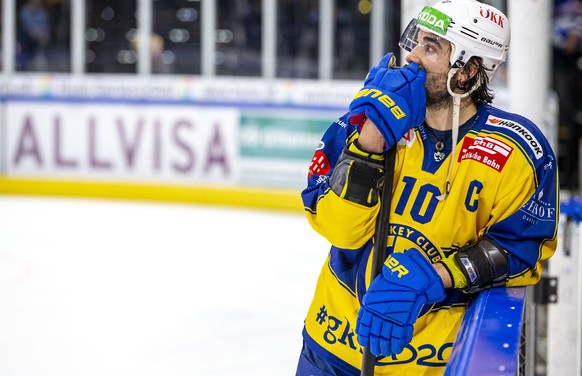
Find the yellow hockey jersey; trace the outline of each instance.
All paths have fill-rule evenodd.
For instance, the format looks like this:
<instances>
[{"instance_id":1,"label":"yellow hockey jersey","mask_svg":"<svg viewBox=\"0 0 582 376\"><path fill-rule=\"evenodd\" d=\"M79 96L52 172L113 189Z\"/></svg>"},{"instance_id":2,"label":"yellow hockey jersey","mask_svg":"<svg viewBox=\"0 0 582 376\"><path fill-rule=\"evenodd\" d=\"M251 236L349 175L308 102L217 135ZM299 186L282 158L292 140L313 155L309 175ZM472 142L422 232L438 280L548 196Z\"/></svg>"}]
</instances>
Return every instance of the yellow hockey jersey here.
<instances>
[{"instance_id":1,"label":"yellow hockey jersey","mask_svg":"<svg viewBox=\"0 0 582 376\"><path fill-rule=\"evenodd\" d=\"M508 286L534 285L540 278L543 264L555 251L556 245L558 198L557 168L555 157L546 139L537 127L526 118L506 112L489 105L480 105L476 115L461 127L455 155L451 156L450 137L445 137L449 144L441 156L434 146L435 132L422 125L408 132L397 145L387 254L414 248L421 250L433 263L448 257L462 247L486 235L507 251L509 268ZM331 248L327 260L320 273L313 300L305 321L303 336L306 343L319 357L349 374L359 374L363 348L358 344L355 328L360 302L370 283L371 263L376 219L381 203L369 208L339 198L328 186L335 164L346 144L358 137L358 127L349 124L345 115L330 126L323 136L310 165L307 186L301 194L310 225L330 242ZM445 300L424 309L415 325L415 336L403 353L379 359L376 369L378 375L401 374L441 374L450 353L456 333L470 297L458 290L449 289ZM444 192L450 158L454 158L449 195L442 202L436 198Z\"/></svg>"}]
</instances>

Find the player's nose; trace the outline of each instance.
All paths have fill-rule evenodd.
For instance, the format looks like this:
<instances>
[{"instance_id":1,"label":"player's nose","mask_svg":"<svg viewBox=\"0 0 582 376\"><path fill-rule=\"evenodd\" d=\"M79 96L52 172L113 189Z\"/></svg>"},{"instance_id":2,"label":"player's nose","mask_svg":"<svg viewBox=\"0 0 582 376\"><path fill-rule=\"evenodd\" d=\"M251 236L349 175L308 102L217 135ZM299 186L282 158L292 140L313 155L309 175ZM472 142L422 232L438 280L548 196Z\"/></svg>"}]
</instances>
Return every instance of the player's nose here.
<instances>
[{"instance_id":1,"label":"player's nose","mask_svg":"<svg viewBox=\"0 0 582 376\"><path fill-rule=\"evenodd\" d=\"M418 53L417 52L417 47L416 47L412 49L406 57L405 59L407 62L408 63L414 62L418 64L420 66L422 66L420 57Z\"/></svg>"}]
</instances>

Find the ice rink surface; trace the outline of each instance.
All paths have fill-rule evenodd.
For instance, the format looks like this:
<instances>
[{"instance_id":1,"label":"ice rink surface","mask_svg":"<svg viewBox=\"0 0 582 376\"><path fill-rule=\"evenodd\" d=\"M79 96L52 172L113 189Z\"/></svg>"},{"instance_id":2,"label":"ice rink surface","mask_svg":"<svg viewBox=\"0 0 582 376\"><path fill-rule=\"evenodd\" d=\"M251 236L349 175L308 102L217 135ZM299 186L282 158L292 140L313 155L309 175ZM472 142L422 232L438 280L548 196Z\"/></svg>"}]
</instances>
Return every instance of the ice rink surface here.
<instances>
[{"instance_id":1,"label":"ice rink surface","mask_svg":"<svg viewBox=\"0 0 582 376\"><path fill-rule=\"evenodd\" d=\"M206 206L79 199L0 196L0 376L182 375L293 376L301 345L301 332L304 318L313 293L317 276L327 254L327 242L313 231L302 214L285 213Z\"/></svg>"}]
</instances>

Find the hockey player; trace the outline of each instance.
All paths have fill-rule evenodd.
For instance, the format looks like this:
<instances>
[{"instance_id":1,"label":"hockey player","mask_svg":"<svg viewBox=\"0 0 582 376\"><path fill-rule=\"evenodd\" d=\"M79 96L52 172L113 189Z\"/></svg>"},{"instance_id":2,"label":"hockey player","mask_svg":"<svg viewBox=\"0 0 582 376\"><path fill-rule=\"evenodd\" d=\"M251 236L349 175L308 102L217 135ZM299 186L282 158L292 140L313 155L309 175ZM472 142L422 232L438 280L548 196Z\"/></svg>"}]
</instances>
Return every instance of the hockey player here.
<instances>
[{"instance_id":1,"label":"hockey player","mask_svg":"<svg viewBox=\"0 0 582 376\"><path fill-rule=\"evenodd\" d=\"M375 375L430 375L443 373L466 307L474 294L491 287L533 285L539 280L545 261L555 252L558 214L557 166L554 154L543 134L529 119L493 107L488 84L506 58L510 39L509 21L498 9L473 0L445 0L423 9L404 31L399 45L409 52L403 68L388 68L393 54L388 54L371 70L349 106L349 112L332 124L324 134L310 165L308 185L302 193L307 218L313 229L330 241L331 248L318 280L313 300L306 316L303 334L304 342L296 375L360 375L363 346L377 356ZM370 277L376 219L380 208L379 190L382 186L384 151L397 145L393 185L391 205L387 255L381 274L371 281Z\"/></svg>"}]
</instances>

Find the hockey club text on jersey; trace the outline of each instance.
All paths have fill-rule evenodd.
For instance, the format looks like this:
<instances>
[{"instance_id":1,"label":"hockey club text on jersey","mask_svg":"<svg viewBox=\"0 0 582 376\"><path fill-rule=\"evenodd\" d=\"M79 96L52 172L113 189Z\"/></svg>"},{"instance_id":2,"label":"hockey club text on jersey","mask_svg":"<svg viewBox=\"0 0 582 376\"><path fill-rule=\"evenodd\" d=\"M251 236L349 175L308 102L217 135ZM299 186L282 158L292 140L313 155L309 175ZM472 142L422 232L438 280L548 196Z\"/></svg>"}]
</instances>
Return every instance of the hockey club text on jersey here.
<instances>
[{"instance_id":1,"label":"hockey club text on jersey","mask_svg":"<svg viewBox=\"0 0 582 376\"><path fill-rule=\"evenodd\" d=\"M490 115L487 120L486 124L494 126L508 129L512 131L523 139L530 147L534 153L536 159L540 159L544 154L543 150L541 145L534 135L525 127L515 122L509 120L496 117Z\"/></svg>"},{"instance_id":2,"label":"hockey club text on jersey","mask_svg":"<svg viewBox=\"0 0 582 376\"><path fill-rule=\"evenodd\" d=\"M387 246L394 248L397 241L402 241L405 239L408 241L401 244L407 244L403 250L408 248L413 247L425 253L425 254L432 263L440 261L442 257L437 248L427 237L419 231L409 226L394 224L389 225L389 236Z\"/></svg>"}]
</instances>

